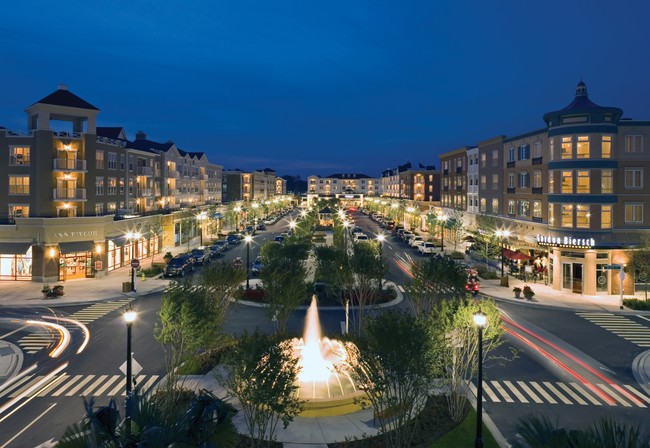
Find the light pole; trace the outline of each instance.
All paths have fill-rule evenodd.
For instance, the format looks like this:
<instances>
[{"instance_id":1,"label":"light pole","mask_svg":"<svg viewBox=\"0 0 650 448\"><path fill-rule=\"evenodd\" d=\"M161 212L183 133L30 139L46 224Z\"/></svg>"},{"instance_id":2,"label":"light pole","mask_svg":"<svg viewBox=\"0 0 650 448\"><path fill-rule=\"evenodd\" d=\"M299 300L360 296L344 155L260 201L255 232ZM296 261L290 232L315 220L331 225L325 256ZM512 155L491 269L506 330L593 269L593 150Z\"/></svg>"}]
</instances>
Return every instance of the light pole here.
<instances>
[{"instance_id":1,"label":"light pole","mask_svg":"<svg viewBox=\"0 0 650 448\"><path fill-rule=\"evenodd\" d=\"M406 210L408 214L409 218L409 229L411 228L412 218L411 214L412 215L415 211L415 208L411 206L409 206ZM403 222L404 228L406 228L406 216L405 214Z\"/></svg>"},{"instance_id":2,"label":"light pole","mask_svg":"<svg viewBox=\"0 0 650 448\"><path fill-rule=\"evenodd\" d=\"M141 234L138 232L134 233L129 231L126 235L127 240L131 243L131 260L136 258L135 252L133 244L133 241L137 241L141 238ZM131 269L131 292L136 292L135 285L135 268L132 264Z\"/></svg>"},{"instance_id":3,"label":"light pole","mask_svg":"<svg viewBox=\"0 0 650 448\"><path fill-rule=\"evenodd\" d=\"M203 246L203 223L207 216L206 212L202 212L197 215L197 221L199 222L200 242L200 246Z\"/></svg>"},{"instance_id":4,"label":"light pole","mask_svg":"<svg viewBox=\"0 0 650 448\"><path fill-rule=\"evenodd\" d=\"M239 206L235 206L233 210L236 214L236 231L238 231L240 230L240 226L239 222L240 218L240 213L242 210L243 209Z\"/></svg>"},{"instance_id":5,"label":"light pole","mask_svg":"<svg viewBox=\"0 0 650 448\"><path fill-rule=\"evenodd\" d=\"M441 252L444 252L444 228L447 217L444 213L440 212L437 215L439 222L440 220L441 232Z\"/></svg>"},{"instance_id":6,"label":"light pole","mask_svg":"<svg viewBox=\"0 0 650 448\"><path fill-rule=\"evenodd\" d=\"M290 221L289 224L290 229L291 233L291 236L293 236L295 227L296 227L296 222L294 221Z\"/></svg>"},{"instance_id":7,"label":"light pole","mask_svg":"<svg viewBox=\"0 0 650 448\"><path fill-rule=\"evenodd\" d=\"M477 394L477 410L476 429L475 448L483 448L482 427L482 364L483 352L482 347L483 343L482 339L483 328L487 323L487 316L483 313L479 310L479 311L473 315L473 320L478 329L478 371Z\"/></svg>"},{"instance_id":8,"label":"light pole","mask_svg":"<svg viewBox=\"0 0 650 448\"><path fill-rule=\"evenodd\" d=\"M385 236L383 233L377 235L377 239L379 246L379 261L383 264L382 251L383 253L383 243L385 240ZM382 284L383 276L384 275L380 274L379 281L379 291L381 294L382 288Z\"/></svg>"},{"instance_id":9,"label":"light pole","mask_svg":"<svg viewBox=\"0 0 650 448\"><path fill-rule=\"evenodd\" d=\"M132 382L132 325L137 316L136 312L130 305L125 311L123 315L127 328L127 340L126 363L126 389L127 403L125 408L126 420L126 430L127 434L131 434L131 410L132 402L131 404Z\"/></svg>"},{"instance_id":10,"label":"light pole","mask_svg":"<svg viewBox=\"0 0 650 448\"><path fill-rule=\"evenodd\" d=\"M497 229L496 234L500 239L501 245L501 276L503 279L504 275L504 256L505 242L505 238L509 237L510 235L510 231L506 230L498 230Z\"/></svg>"},{"instance_id":11,"label":"light pole","mask_svg":"<svg viewBox=\"0 0 650 448\"><path fill-rule=\"evenodd\" d=\"M246 287L247 291L249 289L250 269L250 265L249 261L250 255L250 244L252 240L252 236L250 235L246 235L244 239L246 243L247 250L246 263Z\"/></svg>"}]
</instances>

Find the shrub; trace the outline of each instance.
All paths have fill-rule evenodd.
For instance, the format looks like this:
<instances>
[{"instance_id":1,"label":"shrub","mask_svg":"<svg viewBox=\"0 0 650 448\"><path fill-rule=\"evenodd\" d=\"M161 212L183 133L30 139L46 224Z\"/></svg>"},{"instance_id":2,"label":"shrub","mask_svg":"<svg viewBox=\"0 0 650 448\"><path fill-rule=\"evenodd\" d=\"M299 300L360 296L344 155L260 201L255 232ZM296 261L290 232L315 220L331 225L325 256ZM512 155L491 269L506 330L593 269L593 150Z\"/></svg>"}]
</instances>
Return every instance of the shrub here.
<instances>
[{"instance_id":1,"label":"shrub","mask_svg":"<svg viewBox=\"0 0 650 448\"><path fill-rule=\"evenodd\" d=\"M158 264L154 264L151 268L146 269L142 269L142 273L148 278L153 277L163 272L163 268L162 266Z\"/></svg>"},{"instance_id":2,"label":"shrub","mask_svg":"<svg viewBox=\"0 0 650 448\"><path fill-rule=\"evenodd\" d=\"M495 279L499 278L499 275L495 272L490 271L485 268L486 267L480 266L476 268L479 277L483 279Z\"/></svg>"},{"instance_id":3,"label":"shrub","mask_svg":"<svg viewBox=\"0 0 650 448\"><path fill-rule=\"evenodd\" d=\"M453 259L459 260L463 260L465 256L462 252L457 251L453 251L455 252L452 252L451 257Z\"/></svg>"},{"instance_id":4,"label":"shrub","mask_svg":"<svg viewBox=\"0 0 650 448\"><path fill-rule=\"evenodd\" d=\"M650 310L650 301L640 300L636 298L627 298L623 300L623 305L626 307L636 310Z\"/></svg>"}]
</instances>

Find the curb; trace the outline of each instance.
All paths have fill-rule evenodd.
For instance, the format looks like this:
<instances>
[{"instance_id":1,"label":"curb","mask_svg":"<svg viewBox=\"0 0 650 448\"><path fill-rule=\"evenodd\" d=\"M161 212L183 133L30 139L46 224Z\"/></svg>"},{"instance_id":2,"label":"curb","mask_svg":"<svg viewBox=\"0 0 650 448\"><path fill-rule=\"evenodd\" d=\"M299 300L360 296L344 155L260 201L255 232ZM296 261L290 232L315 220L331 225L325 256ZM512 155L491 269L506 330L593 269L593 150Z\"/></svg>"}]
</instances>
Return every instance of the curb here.
<instances>
[{"instance_id":1,"label":"curb","mask_svg":"<svg viewBox=\"0 0 650 448\"><path fill-rule=\"evenodd\" d=\"M492 420L485 409L483 409L482 416L482 421L489 430L497 443L501 448L511 448L511 445L503 435ZM477 397L472 393L468 391L467 396L468 399L473 408L476 410L477 401Z\"/></svg>"},{"instance_id":2,"label":"curb","mask_svg":"<svg viewBox=\"0 0 650 448\"><path fill-rule=\"evenodd\" d=\"M650 396L650 349L637 356L634 360L632 364L632 368L633 374L637 382L645 391Z\"/></svg>"}]
</instances>

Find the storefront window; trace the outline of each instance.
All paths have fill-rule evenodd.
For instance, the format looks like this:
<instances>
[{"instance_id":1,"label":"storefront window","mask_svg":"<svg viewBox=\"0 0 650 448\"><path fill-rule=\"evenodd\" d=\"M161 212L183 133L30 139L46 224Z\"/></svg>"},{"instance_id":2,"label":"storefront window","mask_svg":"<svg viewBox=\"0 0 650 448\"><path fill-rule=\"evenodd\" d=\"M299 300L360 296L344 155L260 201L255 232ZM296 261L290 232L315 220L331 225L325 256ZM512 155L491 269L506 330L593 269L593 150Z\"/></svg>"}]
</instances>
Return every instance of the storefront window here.
<instances>
[{"instance_id":1,"label":"storefront window","mask_svg":"<svg viewBox=\"0 0 650 448\"><path fill-rule=\"evenodd\" d=\"M596 292L608 292L608 272L605 268L605 264L596 264Z\"/></svg>"},{"instance_id":2,"label":"storefront window","mask_svg":"<svg viewBox=\"0 0 650 448\"><path fill-rule=\"evenodd\" d=\"M32 276L32 250L31 246L25 254L0 254L0 280L31 280Z\"/></svg>"}]
</instances>

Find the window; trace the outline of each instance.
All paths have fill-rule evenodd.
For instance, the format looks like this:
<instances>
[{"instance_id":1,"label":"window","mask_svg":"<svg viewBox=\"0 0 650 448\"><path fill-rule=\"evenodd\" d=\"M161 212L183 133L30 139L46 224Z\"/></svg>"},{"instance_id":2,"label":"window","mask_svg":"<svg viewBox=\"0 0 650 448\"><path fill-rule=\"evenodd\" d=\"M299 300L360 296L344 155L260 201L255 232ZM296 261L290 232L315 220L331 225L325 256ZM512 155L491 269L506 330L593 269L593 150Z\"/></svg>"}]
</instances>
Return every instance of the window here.
<instances>
[{"instance_id":1,"label":"window","mask_svg":"<svg viewBox=\"0 0 650 448\"><path fill-rule=\"evenodd\" d=\"M522 145L518 147L518 160L526 160L530 159L530 145L526 144L527 145Z\"/></svg>"},{"instance_id":2,"label":"window","mask_svg":"<svg viewBox=\"0 0 650 448\"><path fill-rule=\"evenodd\" d=\"M110 177L108 178L107 189L107 195L116 195L117 191L117 179L114 177Z\"/></svg>"},{"instance_id":3,"label":"window","mask_svg":"<svg viewBox=\"0 0 650 448\"><path fill-rule=\"evenodd\" d=\"M625 153L638 153L643 152L643 135L625 135Z\"/></svg>"},{"instance_id":4,"label":"window","mask_svg":"<svg viewBox=\"0 0 650 448\"><path fill-rule=\"evenodd\" d=\"M587 136L578 136L578 140L576 150L576 158L589 158L590 154L589 137Z\"/></svg>"},{"instance_id":5,"label":"window","mask_svg":"<svg viewBox=\"0 0 650 448\"><path fill-rule=\"evenodd\" d=\"M122 170L122 172L125 168L125 156L124 154L120 154L120 170Z\"/></svg>"},{"instance_id":6,"label":"window","mask_svg":"<svg viewBox=\"0 0 650 448\"><path fill-rule=\"evenodd\" d=\"M642 178L643 174L643 169L625 169L625 188L630 189L643 188L643 180Z\"/></svg>"},{"instance_id":7,"label":"window","mask_svg":"<svg viewBox=\"0 0 650 448\"><path fill-rule=\"evenodd\" d=\"M29 217L29 205L23 205L9 204L9 220L13 223L15 218L24 218Z\"/></svg>"},{"instance_id":8,"label":"window","mask_svg":"<svg viewBox=\"0 0 650 448\"><path fill-rule=\"evenodd\" d=\"M509 173L508 176L508 188L515 188L515 174L513 173Z\"/></svg>"},{"instance_id":9,"label":"window","mask_svg":"<svg viewBox=\"0 0 650 448\"><path fill-rule=\"evenodd\" d=\"M571 171L562 171L561 173L562 177L561 184L561 192L564 193L573 193L573 172Z\"/></svg>"},{"instance_id":10,"label":"window","mask_svg":"<svg viewBox=\"0 0 650 448\"><path fill-rule=\"evenodd\" d=\"M588 205L576 205L576 228L590 228L590 214Z\"/></svg>"},{"instance_id":11,"label":"window","mask_svg":"<svg viewBox=\"0 0 650 448\"><path fill-rule=\"evenodd\" d=\"M134 171L134 158L133 156L129 156L129 171L132 172Z\"/></svg>"},{"instance_id":12,"label":"window","mask_svg":"<svg viewBox=\"0 0 650 448\"><path fill-rule=\"evenodd\" d=\"M486 189L486 175L481 175L480 180L481 184L480 185L481 189L484 190Z\"/></svg>"},{"instance_id":13,"label":"window","mask_svg":"<svg viewBox=\"0 0 650 448\"><path fill-rule=\"evenodd\" d=\"M499 175L497 174L493 174L492 177L492 190L498 190L499 184Z\"/></svg>"},{"instance_id":14,"label":"window","mask_svg":"<svg viewBox=\"0 0 650 448\"><path fill-rule=\"evenodd\" d=\"M520 172L518 178L519 176L519 180L518 185L521 188L529 188L530 186L530 174L527 172Z\"/></svg>"},{"instance_id":15,"label":"window","mask_svg":"<svg viewBox=\"0 0 650 448\"><path fill-rule=\"evenodd\" d=\"M480 201L480 211L482 212L486 212L486 200L485 198L481 198Z\"/></svg>"},{"instance_id":16,"label":"window","mask_svg":"<svg viewBox=\"0 0 650 448\"><path fill-rule=\"evenodd\" d=\"M100 150L97 150L95 160L96 158L96 168L99 169L104 169L104 151Z\"/></svg>"},{"instance_id":17,"label":"window","mask_svg":"<svg viewBox=\"0 0 650 448\"><path fill-rule=\"evenodd\" d=\"M495 167L499 165L499 151L497 150L493 150L492 153L492 166Z\"/></svg>"},{"instance_id":18,"label":"window","mask_svg":"<svg viewBox=\"0 0 650 448\"><path fill-rule=\"evenodd\" d=\"M537 188L541 188L542 186L542 171L540 170L537 170L533 171L533 187Z\"/></svg>"},{"instance_id":19,"label":"window","mask_svg":"<svg viewBox=\"0 0 650 448\"><path fill-rule=\"evenodd\" d=\"M9 175L9 194L14 195L29 195L29 176L13 176Z\"/></svg>"},{"instance_id":20,"label":"window","mask_svg":"<svg viewBox=\"0 0 650 448\"><path fill-rule=\"evenodd\" d=\"M110 214L114 214L116 211L116 203L114 202L111 202L107 203L107 212Z\"/></svg>"},{"instance_id":21,"label":"window","mask_svg":"<svg viewBox=\"0 0 650 448\"><path fill-rule=\"evenodd\" d=\"M601 170L601 193L613 193L613 170Z\"/></svg>"},{"instance_id":22,"label":"window","mask_svg":"<svg viewBox=\"0 0 650 448\"><path fill-rule=\"evenodd\" d=\"M495 198L493 198L492 201L492 213L497 214L499 213L499 200Z\"/></svg>"},{"instance_id":23,"label":"window","mask_svg":"<svg viewBox=\"0 0 650 448\"><path fill-rule=\"evenodd\" d=\"M542 142L540 141L538 141L534 143L533 158L537 158L542 157Z\"/></svg>"},{"instance_id":24,"label":"window","mask_svg":"<svg viewBox=\"0 0 650 448\"><path fill-rule=\"evenodd\" d=\"M611 150L612 146L612 137L610 136L602 136L601 145L601 157L604 158L611 158L612 156Z\"/></svg>"},{"instance_id":25,"label":"window","mask_svg":"<svg viewBox=\"0 0 650 448\"><path fill-rule=\"evenodd\" d=\"M564 227L573 227L573 206L571 205L562 205L562 209L561 226Z\"/></svg>"},{"instance_id":26,"label":"window","mask_svg":"<svg viewBox=\"0 0 650 448\"><path fill-rule=\"evenodd\" d=\"M612 227L612 205L601 205L601 228L604 229L611 229Z\"/></svg>"},{"instance_id":27,"label":"window","mask_svg":"<svg viewBox=\"0 0 650 448\"><path fill-rule=\"evenodd\" d=\"M568 159L572 158L572 142L571 137L563 137L562 139L561 154L561 158L564 159Z\"/></svg>"},{"instance_id":28,"label":"window","mask_svg":"<svg viewBox=\"0 0 650 448\"><path fill-rule=\"evenodd\" d=\"M554 172L552 171L550 172L549 173L549 193L553 194L554 192Z\"/></svg>"},{"instance_id":29,"label":"window","mask_svg":"<svg viewBox=\"0 0 650 448\"><path fill-rule=\"evenodd\" d=\"M515 201L513 200L509 200L508 203L508 214L513 215L515 214Z\"/></svg>"},{"instance_id":30,"label":"window","mask_svg":"<svg viewBox=\"0 0 650 448\"><path fill-rule=\"evenodd\" d=\"M540 201L533 201L533 217L536 218L542 218L542 202Z\"/></svg>"},{"instance_id":31,"label":"window","mask_svg":"<svg viewBox=\"0 0 650 448\"><path fill-rule=\"evenodd\" d=\"M119 193L120 195L124 195L124 180L125 179L121 178L119 180Z\"/></svg>"},{"instance_id":32,"label":"window","mask_svg":"<svg viewBox=\"0 0 650 448\"><path fill-rule=\"evenodd\" d=\"M583 194L588 194L590 191L589 171L577 171L577 176L576 193Z\"/></svg>"},{"instance_id":33,"label":"window","mask_svg":"<svg viewBox=\"0 0 650 448\"><path fill-rule=\"evenodd\" d=\"M554 222L554 206L553 204L549 204L548 207L548 219L549 225L551 225L552 226Z\"/></svg>"},{"instance_id":34,"label":"window","mask_svg":"<svg viewBox=\"0 0 650 448\"><path fill-rule=\"evenodd\" d=\"M554 158L554 140L552 137L549 141L549 151L550 159L553 160Z\"/></svg>"},{"instance_id":35,"label":"window","mask_svg":"<svg viewBox=\"0 0 650 448\"><path fill-rule=\"evenodd\" d=\"M112 170L116 170L117 168L117 153L109 152L107 155L107 169Z\"/></svg>"},{"instance_id":36,"label":"window","mask_svg":"<svg viewBox=\"0 0 650 448\"><path fill-rule=\"evenodd\" d=\"M635 203L625 203L625 223L643 223L643 204Z\"/></svg>"},{"instance_id":37,"label":"window","mask_svg":"<svg viewBox=\"0 0 650 448\"><path fill-rule=\"evenodd\" d=\"M12 146L9 148L10 152L9 166L30 166L30 146Z\"/></svg>"},{"instance_id":38,"label":"window","mask_svg":"<svg viewBox=\"0 0 650 448\"><path fill-rule=\"evenodd\" d=\"M530 212L530 202L527 200L519 200L518 203L518 214L521 216L529 216Z\"/></svg>"},{"instance_id":39,"label":"window","mask_svg":"<svg viewBox=\"0 0 650 448\"><path fill-rule=\"evenodd\" d=\"M516 148L512 147L508 149L508 162L514 162L515 160L515 149Z\"/></svg>"},{"instance_id":40,"label":"window","mask_svg":"<svg viewBox=\"0 0 650 448\"><path fill-rule=\"evenodd\" d=\"M97 177L96 180L96 195L103 195L104 193L104 177Z\"/></svg>"},{"instance_id":41,"label":"window","mask_svg":"<svg viewBox=\"0 0 650 448\"><path fill-rule=\"evenodd\" d=\"M95 214L96 216L100 216L104 214L104 204L102 203L96 203L95 206Z\"/></svg>"}]
</instances>

